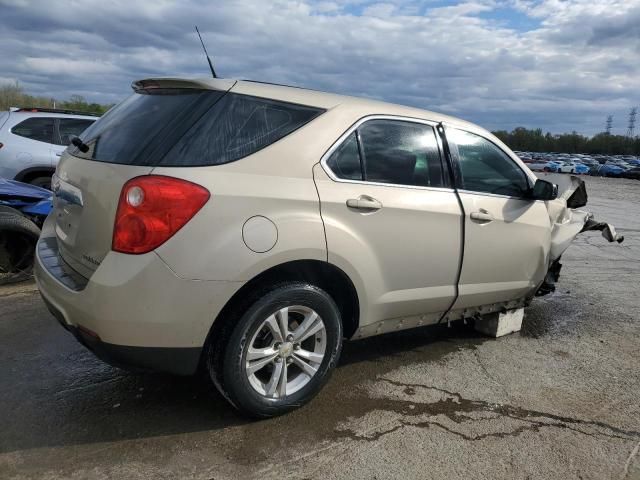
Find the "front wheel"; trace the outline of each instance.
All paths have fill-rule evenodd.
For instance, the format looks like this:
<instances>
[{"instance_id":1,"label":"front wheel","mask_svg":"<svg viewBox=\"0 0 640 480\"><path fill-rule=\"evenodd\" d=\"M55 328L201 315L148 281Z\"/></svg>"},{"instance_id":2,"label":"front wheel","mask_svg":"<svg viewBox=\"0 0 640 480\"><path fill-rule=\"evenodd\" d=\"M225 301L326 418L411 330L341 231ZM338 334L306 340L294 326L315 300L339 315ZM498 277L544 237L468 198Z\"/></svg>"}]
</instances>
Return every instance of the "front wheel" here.
<instances>
[{"instance_id":1,"label":"front wheel","mask_svg":"<svg viewBox=\"0 0 640 480\"><path fill-rule=\"evenodd\" d=\"M342 326L340 312L332 298L323 290L310 284L295 282L275 286L250 305L235 324L224 347L221 365L208 364L210 373L219 389L238 410L250 416L264 418L282 414L304 405L315 396L326 382L338 361L342 344Z\"/></svg>"}]
</instances>

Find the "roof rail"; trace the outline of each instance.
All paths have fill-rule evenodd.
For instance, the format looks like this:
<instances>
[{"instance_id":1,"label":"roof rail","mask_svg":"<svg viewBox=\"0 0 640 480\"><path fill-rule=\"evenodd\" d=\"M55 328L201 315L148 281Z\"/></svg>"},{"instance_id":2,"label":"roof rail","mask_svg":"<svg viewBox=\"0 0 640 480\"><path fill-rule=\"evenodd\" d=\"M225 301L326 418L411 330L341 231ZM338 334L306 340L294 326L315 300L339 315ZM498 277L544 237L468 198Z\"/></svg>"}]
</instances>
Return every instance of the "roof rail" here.
<instances>
[{"instance_id":1,"label":"roof rail","mask_svg":"<svg viewBox=\"0 0 640 480\"><path fill-rule=\"evenodd\" d=\"M10 112L30 112L55 113L59 114L80 115L100 117L102 114L66 109L60 109L44 107L10 107Z\"/></svg>"}]
</instances>

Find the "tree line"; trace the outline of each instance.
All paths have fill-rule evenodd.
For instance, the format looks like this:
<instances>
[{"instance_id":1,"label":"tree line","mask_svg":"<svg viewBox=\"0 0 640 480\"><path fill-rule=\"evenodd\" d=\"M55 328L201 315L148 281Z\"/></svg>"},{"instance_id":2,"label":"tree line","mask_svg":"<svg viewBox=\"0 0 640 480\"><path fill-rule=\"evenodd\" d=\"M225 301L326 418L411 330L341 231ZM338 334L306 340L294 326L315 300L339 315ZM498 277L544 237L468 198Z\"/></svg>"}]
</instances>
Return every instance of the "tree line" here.
<instances>
[{"instance_id":1,"label":"tree line","mask_svg":"<svg viewBox=\"0 0 640 480\"><path fill-rule=\"evenodd\" d=\"M0 84L0 112L5 111L11 107L28 107L55 108L72 110L103 115L112 105L93 103L89 103L83 96L74 94L70 96L67 100L58 100L54 98L39 96L34 96L26 93L21 85L17 82L13 83Z\"/></svg>"},{"instance_id":2,"label":"tree line","mask_svg":"<svg viewBox=\"0 0 640 480\"><path fill-rule=\"evenodd\" d=\"M512 149L520 151L543 152L574 153L622 155L640 155L640 137L630 137L605 133L599 133L591 137L584 136L575 132L557 135L549 133L543 133L542 129L528 129L519 126L510 132L503 130L492 132Z\"/></svg>"},{"instance_id":3,"label":"tree line","mask_svg":"<svg viewBox=\"0 0 640 480\"><path fill-rule=\"evenodd\" d=\"M542 129L527 129L523 127L518 127L511 131L501 130L492 132L513 150L539 152L577 153L600 154L613 154L640 155L640 137L630 137L600 133L592 137L588 137L575 132L557 135L549 133L543 133ZM84 112L102 114L106 112L112 105L95 103L89 103L83 96L74 94L67 99L62 101L51 98L27 94L19 83L0 84L0 111L4 111L11 107L42 107L66 109Z\"/></svg>"}]
</instances>

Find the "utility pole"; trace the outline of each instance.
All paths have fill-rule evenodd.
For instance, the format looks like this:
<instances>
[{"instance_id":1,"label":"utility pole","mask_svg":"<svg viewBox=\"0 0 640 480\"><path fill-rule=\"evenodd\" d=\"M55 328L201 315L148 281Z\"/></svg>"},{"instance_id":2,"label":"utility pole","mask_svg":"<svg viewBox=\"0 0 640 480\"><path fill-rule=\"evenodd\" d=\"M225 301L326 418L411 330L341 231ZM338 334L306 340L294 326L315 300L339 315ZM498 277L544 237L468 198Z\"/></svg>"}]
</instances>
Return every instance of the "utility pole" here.
<instances>
[{"instance_id":1,"label":"utility pole","mask_svg":"<svg viewBox=\"0 0 640 480\"><path fill-rule=\"evenodd\" d=\"M627 137L633 138L634 136L635 124L637 111L637 107L633 107L630 111L629 116L629 121L627 133Z\"/></svg>"},{"instance_id":2,"label":"utility pole","mask_svg":"<svg viewBox=\"0 0 640 480\"><path fill-rule=\"evenodd\" d=\"M614 115L608 115L607 118L606 123L605 132L607 135L611 135L613 116Z\"/></svg>"}]
</instances>

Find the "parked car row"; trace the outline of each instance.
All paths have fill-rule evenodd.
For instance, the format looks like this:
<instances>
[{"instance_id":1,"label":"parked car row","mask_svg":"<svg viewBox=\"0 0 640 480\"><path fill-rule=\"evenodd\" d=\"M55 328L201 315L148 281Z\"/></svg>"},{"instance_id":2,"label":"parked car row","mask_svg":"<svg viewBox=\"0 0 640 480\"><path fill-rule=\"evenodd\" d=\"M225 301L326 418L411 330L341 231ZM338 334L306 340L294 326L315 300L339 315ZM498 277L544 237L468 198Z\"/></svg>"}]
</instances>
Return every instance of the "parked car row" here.
<instances>
[{"instance_id":1,"label":"parked car row","mask_svg":"<svg viewBox=\"0 0 640 480\"><path fill-rule=\"evenodd\" d=\"M515 152L531 170L559 173L584 174L598 176L640 179L640 158L628 155L599 155L550 153L530 152Z\"/></svg>"}]
</instances>

